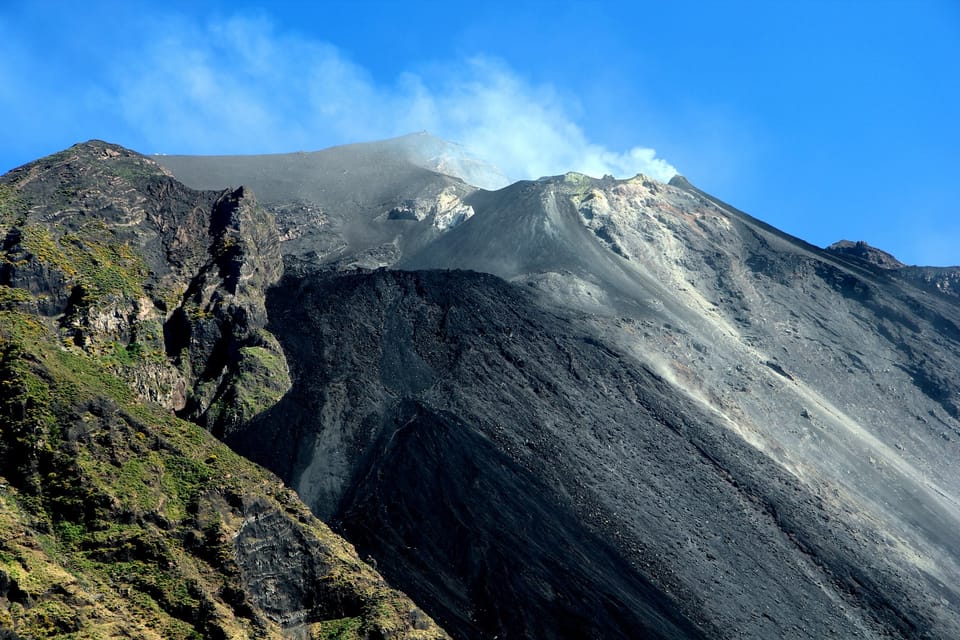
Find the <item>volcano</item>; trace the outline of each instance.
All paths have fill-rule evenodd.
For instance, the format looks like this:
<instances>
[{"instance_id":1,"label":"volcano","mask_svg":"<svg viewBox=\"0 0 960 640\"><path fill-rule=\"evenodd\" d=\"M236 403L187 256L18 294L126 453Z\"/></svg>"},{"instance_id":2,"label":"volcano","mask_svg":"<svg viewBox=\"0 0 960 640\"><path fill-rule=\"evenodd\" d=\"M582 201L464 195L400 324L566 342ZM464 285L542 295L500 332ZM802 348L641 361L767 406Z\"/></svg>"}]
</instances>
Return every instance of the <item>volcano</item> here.
<instances>
[{"instance_id":1,"label":"volcano","mask_svg":"<svg viewBox=\"0 0 960 640\"><path fill-rule=\"evenodd\" d=\"M26 308L90 358L112 349L140 353L142 317L156 319L158 351L148 365L114 366L150 405L206 428L242 456L272 471L384 578L425 611L405 620L410 629L437 623L456 638L960 638L960 406L960 269L907 266L861 241L819 248L771 227L676 176L667 184L642 175L627 179L568 174L506 184L500 172L428 133L281 156L144 156L104 143L85 143L63 153L74 160L40 161L3 176L7 232L5 285L36 297ZM108 312L83 311L73 272L49 260L93 219L143 263L131 276L142 291L118 287ZM52 245L20 240L45 228ZM110 318L131 318L122 331Z\"/></svg>"}]
</instances>

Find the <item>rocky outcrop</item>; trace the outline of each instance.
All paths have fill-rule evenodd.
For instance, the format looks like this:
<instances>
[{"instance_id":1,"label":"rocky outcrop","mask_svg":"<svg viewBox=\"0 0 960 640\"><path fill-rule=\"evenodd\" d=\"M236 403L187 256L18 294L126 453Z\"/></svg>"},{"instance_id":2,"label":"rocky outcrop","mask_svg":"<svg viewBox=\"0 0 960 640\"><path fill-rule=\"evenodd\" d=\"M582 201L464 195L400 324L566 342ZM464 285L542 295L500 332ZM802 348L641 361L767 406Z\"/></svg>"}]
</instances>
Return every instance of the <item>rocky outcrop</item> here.
<instances>
[{"instance_id":1,"label":"rocky outcrop","mask_svg":"<svg viewBox=\"0 0 960 640\"><path fill-rule=\"evenodd\" d=\"M928 290L960 298L960 267L904 267L898 271L898 275Z\"/></svg>"},{"instance_id":2,"label":"rocky outcrop","mask_svg":"<svg viewBox=\"0 0 960 640\"><path fill-rule=\"evenodd\" d=\"M272 216L260 207L252 196L241 187L220 197L213 206L208 233L211 238L208 260L191 280L180 305L173 311L165 326L167 352L195 383L191 395L179 413L221 435L276 402L290 386L284 355L271 334L264 328L267 320L264 305L265 290L283 273L278 234Z\"/></svg>"},{"instance_id":3,"label":"rocky outcrop","mask_svg":"<svg viewBox=\"0 0 960 640\"><path fill-rule=\"evenodd\" d=\"M890 270L896 277L928 291L953 297L960 296L960 267L938 267L908 266L902 263L888 253L870 246L864 241L853 242L843 240L829 246L826 250L838 254L864 261L880 268Z\"/></svg>"},{"instance_id":4,"label":"rocky outcrop","mask_svg":"<svg viewBox=\"0 0 960 640\"><path fill-rule=\"evenodd\" d=\"M0 590L0 625L26 638L76 633L82 636L184 637L231 638L327 637L428 638L447 637L408 598L393 590L341 539L320 522L276 478L230 451L198 426L171 417L132 398L122 381L103 371L90 356L65 351L28 313L1 311L0 374L5 391L0 407Z\"/></svg>"},{"instance_id":5,"label":"rocky outcrop","mask_svg":"<svg viewBox=\"0 0 960 640\"><path fill-rule=\"evenodd\" d=\"M114 145L92 141L20 168L0 179L0 220L4 239L0 283L0 625L10 637L242 637L443 638L448 636L403 594L395 591L343 541L318 520L275 477L230 451L200 426L224 434L276 402L290 385L285 355L266 327L265 290L282 275L278 233L272 216L243 188L216 193L186 189L150 160ZM174 418L173 409L193 422Z\"/></svg>"},{"instance_id":6,"label":"rocky outcrop","mask_svg":"<svg viewBox=\"0 0 960 640\"><path fill-rule=\"evenodd\" d=\"M896 269L906 266L890 254L874 247L863 241L854 242L846 240L842 240L832 244L825 249L828 251L849 257L853 257L884 269Z\"/></svg>"},{"instance_id":7,"label":"rocky outcrop","mask_svg":"<svg viewBox=\"0 0 960 640\"><path fill-rule=\"evenodd\" d=\"M21 203L8 217L0 284L30 291L37 301L37 312L57 320L64 340L101 360L129 380L142 398L162 404L220 434L277 400L289 385L284 356L265 327L264 292L282 273L278 234L273 217L243 187L218 194L188 190L152 161L114 145L93 141L20 168L3 178L7 200Z\"/></svg>"},{"instance_id":8,"label":"rocky outcrop","mask_svg":"<svg viewBox=\"0 0 960 640\"><path fill-rule=\"evenodd\" d=\"M393 267L409 255L470 219L474 211L467 198L478 189L455 176L436 173L431 159L451 145L430 136L409 136L390 141L351 145L310 153L236 157L158 156L156 160L172 170L191 187L218 190L239 182L250 187L277 219L282 239L282 250L289 262L316 267L339 269Z\"/></svg>"},{"instance_id":9,"label":"rocky outcrop","mask_svg":"<svg viewBox=\"0 0 960 640\"><path fill-rule=\"evenodd\" d=\"M442 232L457 226L474 215L472 207L463 203L460 197L454 189L447 189L442 191L433 198L422 198L407 200L387 212L387 220L405 220L422 221L429 218L432 225Z\"/></svg>"}]
</instances>

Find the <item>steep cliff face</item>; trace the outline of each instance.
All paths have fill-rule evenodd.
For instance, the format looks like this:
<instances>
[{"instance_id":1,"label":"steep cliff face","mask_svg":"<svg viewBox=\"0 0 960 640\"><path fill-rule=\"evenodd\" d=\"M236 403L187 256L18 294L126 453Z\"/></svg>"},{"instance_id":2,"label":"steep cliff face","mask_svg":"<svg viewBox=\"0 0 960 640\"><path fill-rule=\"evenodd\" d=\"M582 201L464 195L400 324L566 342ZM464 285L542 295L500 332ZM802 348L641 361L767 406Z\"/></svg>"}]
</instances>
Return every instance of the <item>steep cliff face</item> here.
<instances>
[{"instance_id":1,"label":"steep cliff face","mask_svg":"<svg viewBox=\"0 0 960 640\"><path fill-rule=\"evenodd\" d=\"M218 193L198 192L184 187L152 161L114 145L96 142L80 145L13 171L3 178L5 241L0 284L29 291L37 298L35 312L57 320L63 340L96 357L130 380L140 395L220 433L276 401L288 386L284 356L273 337L262 329L266 320L263 299L265 289L279 278L282 268L276 222L243 187Z\"/></svg>"},{"instance_id":2,"label":"steep cliff face","mask_svg":"<svg viewBox=\"0 0 960 640\"><path fill-rule=\"evenodd\" d=\"M0 375L5 391L0 410L0 467L4 471L0 507L0 624L18 637L48 637L58 635L160 638L181 637L330 637L433 638L446 637L413 603L387 585L348 545L309 513L299 500L274 477L231 452L196 425L176 419L137 400L121 380L105 372L92 357L61 349L50 330L33 316L10 309L9 299L1 312Z\"/></svg>"},{"instance_id":3,"label":"steep cliff face","mask_svg":"<svg viewBox=\"0 0 960 640\"><path fill-rule=\"evenodd\" d=\"M960 297L960 267L932 267L908 266L897 270L898 276L917 285L922 288L932 292L956 297Z\"/></svg>"},{"instance_id":4,"label":"steep cliff face","mask_svg":"<svg viewBox=\"0 0 960 640\"><path fill-rule=\"evenodd\" d=\"M275 223L247 191L197 192L183 187L150 160L116 146L93 141L10 172L0 180L0 223L5 240L0 275L0 623L5 637L267 637L446 638L430 618L358 558L354 549L320 522L276 478L230 451L198 425L224 432L276 402L289 385L286 360L276 340L265 329L264 290L279 278L282 266Z\"/></svg>"},{"instance_id":5,"label":"steep cliff face","mask_svg":"<svg viewBox=\"0 0 960 640\"><path fill-rule=\"evenodd\" d=\"M277 231L272 217L242 187L220 197L214 204L210 218L210 258L190 281L182 302L167 319L165 326L166 351L194 382L193 393L179 413L220 435L275 403L290 386L284 355L274 337L263 328L266 322L264 299L266 289L283 273Z\"/></svg>"}]
</instances>

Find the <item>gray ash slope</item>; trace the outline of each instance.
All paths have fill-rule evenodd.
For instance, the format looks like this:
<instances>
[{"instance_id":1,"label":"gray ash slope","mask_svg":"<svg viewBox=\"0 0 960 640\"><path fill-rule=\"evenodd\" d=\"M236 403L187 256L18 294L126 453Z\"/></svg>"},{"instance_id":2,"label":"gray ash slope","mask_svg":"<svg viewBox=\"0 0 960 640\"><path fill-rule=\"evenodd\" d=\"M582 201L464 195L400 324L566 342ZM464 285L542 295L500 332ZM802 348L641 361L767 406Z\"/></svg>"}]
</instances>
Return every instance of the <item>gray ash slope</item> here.
<instances>
[{"instance_id":1,"label":"gray ash slope","mask_svg":"<svg viewBox=\"0 0 960 640\"><path fill-rule=\"evenodd\" d=\"M204 188L248 184L273 210L285 232L286 276L267 296L268 328L278 337L290 364L294 387L277 405L226 437L235 447L283 476L320 516L330 519L400 587L411 593L450 631L460 637L625 637L647 634L664 637L960 637L960 421L960 305L943 285L950 272L882 268L857 256L824 251L780 232L676 178L669 186L646 178L594 180L574 173L487 192L417 166L403 157L402 140L302 155L280 168L276 156L231 160L231 181L221 184L224 159L158 158L181 179ZM351 271L354 266L400 268L407 271Z\"/></svg>"}]
</instances>

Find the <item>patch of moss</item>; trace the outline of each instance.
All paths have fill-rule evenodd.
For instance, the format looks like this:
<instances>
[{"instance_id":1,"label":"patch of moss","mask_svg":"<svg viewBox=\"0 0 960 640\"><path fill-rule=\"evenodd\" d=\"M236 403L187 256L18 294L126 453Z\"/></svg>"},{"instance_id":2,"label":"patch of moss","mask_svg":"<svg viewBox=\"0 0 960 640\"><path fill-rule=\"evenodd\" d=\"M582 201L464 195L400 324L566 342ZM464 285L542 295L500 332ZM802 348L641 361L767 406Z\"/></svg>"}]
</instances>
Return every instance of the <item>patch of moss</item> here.
<instances>
[{"instance_id":1,"label":"patch of moss","mask_svg":"<svg viewBox=\"0 0 960 640\"><path fill-rule=\"evenodd\" d=\"M23 624L23 635L32 635L38 637L59 637L79 631L81 627L81 618L76 610L63 602L51 599L43 601L27 610Z\"/></svg>"},{"instance_id":2,"label":"patch of moss","mask_svg":"<svg viewBox=\"0 0 960 640\"><path fill-rule=\"evenodd\" d=\"M174 569L164 569L154 562L147 562L140 560L112 562L103 566L113 581L126 584L140 592L149 596L163 609L180 618L192 619L201 602L201 590L197 585Z\"/></svg>"},{"instance_id":3,"label":"patch of moss","mask_svg":"<svg viewBox=\"0 0 960 640\"><path fill-rule=\"evenodd\" d=\"M165 354L160 343L161 338L152 335L147 337L151 342L133 342L125 344L115 340L106 346L104 352L100 354L100 361L105 365L111 368L136 368L146 363L163 364L167 362Z\"/></svg>"},{"instance_id":4,"label":"patch of moss","mask_svg":"<svg viewBox=\"0 0 960 640\"><path fill-rule=\"evenodd\" d=\"M142 157L126 155L113 158L106 164L112 174L125 180L136 186L141 184L146 180L158 178L164 175L163 171L151 160Z\"/></svg>"},{"instance_id":5,"label":"patch of moss","mask_svg":"<svg viewBox=\"0 0 960 640\"><path fill-rule=\"evenodd\" d=\"M241 348L236 384L238 389L238 398L241 403L242 420L247 420L274 405L291 386L289 372L285 358L280 352L257 346Z\"/></svg>"},{"instance_id":6,"label":"patch of moss","mask_svg":"<svg viewBox=\"0 0 960 640\"><path fill-rule=\"evenodd\" d=\"M315 631L316 637L325 640L359 640L364 637L361 634L363 620L359 617L348 617L339 619L324 621L320 623Z\"/></svg>"},{"instance_id":7,"label":"patch of moss","mask_svg":"<svg viewBox=\"0 0 960 640\"><path fill-rule=\"evenodd\" d=\"M49 265L59 270L68 280L76 277L80 274L60 245L58 240L50 230L40 225L28 224L22 227L22 243L25 249L38 261L43 264Z\"/></svg>"},{"instance_id":8,"label":"patch of moss","mask_svg":"<svg viewBox=\"0 0 960 640\"><path fill-rule=\"evenodd\" d=\"M17 309L6 309L0 308L0 340L13 344L28 345L32 342L43 339L48 334L48 328L41 319L33 315L27 314Z\"/></svg>"},{"instance_id":9,"label":"patch of moss","mask_svg":"<svg viewBox=\"0 0 960 640\"><path fill-rule=\"evenodd\" d=\"M131 298L143 297L144 293L142 285L148 270L143 260L127 243L116 240L114 232L101 222L97 221L83 226L79 231L64 234L60 239L60 246L68 262L68 267L73 273L78 274L79 281L94 299L110 294Z\"/></svg>"},{"instance_id":10,"label":"patch of moss","mask_svg":"<svg viewBox=\"0 0 960 640\"><path fill-rule=\"evenodd\" d=\"M21 227L23 248L38 262L62 274L65 282L74 289L73 307L85 309L103 302L111 297L137 301L145 296L143 286L148 270L142 258L128 244L117 239L115 233L99 220L82 226L79 230L57 236L50 229L38 224L28 224Z\"/></svg>"},{"instance_id":11,"label":"patch of moss","mask_svg":"<svg viewBox=\"0 0 960 640\"><path fill-rule=\"evenodd\" d=\"M47 382L32 368L27 360L29 353L18 343L0 339L0 468L7 468L5 474L12 480L20 482L37 490L41 481L36 475L41 459L49 445L46 439L58 423L51 408L51 393Z\"/></svg>"},{"instance_id":12,"label":"patch of moss","mask_svg":"<svg viewBox=\"0 0 960 640\"><path fill-rule=\"evenodd\" d=\"M61 393L64 401L77 403L92 400L98 392L103 393L121 403L133 403L134 395L127 383L105 369L100 361L80 351L69 349L58 349L49 354L46 364L54 369L54 374L59 376Z\"/></svg>"},{"instance_id":13,"label":"patch of moss","mask_svg":"<svg viewBox=\"0 0 960 640\"><path fill-rule=\"evenodd\" d=\"M194 502L200 490L212 477L211 470L207 464L182 456L171 456L165 460L165 485L168 495L178 499L181 504L188 505Z\"/></svg>"},{"instance_id":14,"label":"patch of moss","mask_svg":"<svg viewBox=\"0 0 960 640\"><path fill-rule=\"evenodd\" d=\"M204 589L193 570L179 562L178 539L151 523L158 516L171 525L191 528L189 506L212 475L208 465L171 445L181 433L200 430L194 425L179 424L167 446L150 448L137 434L137 419L124 410L135 405L121 383L97 368L91 357L59 351L51 335L42 336L30 350L8 334L0 344L0 376L6 391L0 403L0 439L4 446L3 483L16 499L14 504L0 495L0 535L19 541L29 539L13 524L19 520L48 533L34 535L31 545L2 549L0 568L31 596L27 607L2 609L20 635L47 637L77 632L82 622L74 607L67 606L56 585L66 583L55 559L60 558L64 568L93 589L115 593L117 610L133 610L156 629L159 637L203 637L211 609L202 607ZM63 436L70 421L86 425L87 432L76 445ZM153 423L180 423L173 418L159 419L149 408L140 407ZM196 452L197 458L220 446L207 438L206 446ZM77 406L96 405L97 415L77 412ZM114 396L104 405L103 393Z\"/></svg>"},{"instance_id":15,"label":"patch of moss","mask_svg":"<svg viewBox=\"0 0 960 640\"><path fill-rule=\"evenodd\" d=\"M83 525L75 522L63 521L56 523L54 531L57 538L66 548L72 548L77 545L86 538L87 530Z\"/></svg>"},{"instance_id":16,"label":"patch of moss","mask_svg":"<svg viewBox=\"0 0 960 640\"><path fill-rule=\"evenodd\" d=\"M261 346L246 346L239 348L237 360L230 368L230 375L227 385L205 389L212 396L218 392L206 415L206 425L214 434L221 436L275 405L290 388L291 382L287 362L275 338L267 332L261 332L257 338ZM204 385L197 385L197 391L204 392Z\"/></svg>"},{"instance_id":17,"label":"patch of moss","mask_svg":"<svg viewBox=\"0 0 960 640\"><path fill-rule=\"evenodd\" d=\"M0 309L16 309L21 305L34 301L34 296L27 290L19 288L0 285Z\"/></svg>"}]
</instances>

